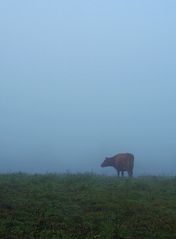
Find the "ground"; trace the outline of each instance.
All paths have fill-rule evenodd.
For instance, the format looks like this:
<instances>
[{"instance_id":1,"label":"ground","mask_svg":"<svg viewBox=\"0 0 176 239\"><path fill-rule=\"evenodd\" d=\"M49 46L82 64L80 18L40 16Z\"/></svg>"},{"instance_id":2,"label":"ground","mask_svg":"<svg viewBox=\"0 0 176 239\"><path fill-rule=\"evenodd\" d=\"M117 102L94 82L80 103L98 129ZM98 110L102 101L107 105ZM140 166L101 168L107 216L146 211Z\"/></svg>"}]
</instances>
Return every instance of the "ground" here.
<instances>
[{"instance_id":1,"label":"ground","mask_svg":"<svg viewBox=\"0 0 176 239\"><path fill-rule=\"evenodd\" d=\"M59 174L31 175L20 173L16 174L4 174L0 175L0 239L75 239L91 239L95 238L110 239L168 239L176 238L176 177L162 177L148 176L129 179L125 178L102 176L87 173L83 174Z\"/></svg>"}]
</instances>

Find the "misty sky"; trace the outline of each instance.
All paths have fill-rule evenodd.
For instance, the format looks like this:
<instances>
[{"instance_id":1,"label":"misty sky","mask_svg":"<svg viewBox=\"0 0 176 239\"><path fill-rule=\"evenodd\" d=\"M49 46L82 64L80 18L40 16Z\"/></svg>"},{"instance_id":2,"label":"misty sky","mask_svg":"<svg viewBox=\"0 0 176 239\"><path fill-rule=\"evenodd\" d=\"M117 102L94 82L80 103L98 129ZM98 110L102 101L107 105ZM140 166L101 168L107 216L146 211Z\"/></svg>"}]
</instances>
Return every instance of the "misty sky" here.
<instances>
[{"instance_id":1,"label":"misty sky","mask_svg":"<svg viewBox=\"0 0 176 239\"><path fill-rule=\"evenodd\" d=\"M100 168L100 164L106 156L111 156L119 152L132 152L135 156L135 167L134 174L176 174L176 22L176 0L154 0L127 0L123 1L113 0L109 1L97 0L84 1L80 0L48 1L44 0L16 1L5 0L0 2L0 172L12 172L16 171L35 172L64 172L68 170L72 172L94 171L99 173L112 174L117 173L111 168Z\"/></svg>"}]
</instances>

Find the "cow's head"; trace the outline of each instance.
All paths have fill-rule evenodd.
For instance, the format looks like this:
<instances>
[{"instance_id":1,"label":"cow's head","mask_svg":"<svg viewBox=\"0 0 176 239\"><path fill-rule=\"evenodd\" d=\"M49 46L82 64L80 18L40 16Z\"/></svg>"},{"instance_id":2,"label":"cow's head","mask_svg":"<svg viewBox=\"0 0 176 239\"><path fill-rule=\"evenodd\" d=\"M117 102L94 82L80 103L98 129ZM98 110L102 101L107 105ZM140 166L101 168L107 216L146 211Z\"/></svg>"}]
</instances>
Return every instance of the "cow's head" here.
<instances>
[{"instance_id":1,"label":"cow's head","mask_svg":"<svg viewBox=\"0 0 176 239\"><path fill-rule=\"evenodd\" d=\"M104 161L102 162L101 167L105 167L109 166L109 159L106 157Z\"/></svg>"}]
</instances>

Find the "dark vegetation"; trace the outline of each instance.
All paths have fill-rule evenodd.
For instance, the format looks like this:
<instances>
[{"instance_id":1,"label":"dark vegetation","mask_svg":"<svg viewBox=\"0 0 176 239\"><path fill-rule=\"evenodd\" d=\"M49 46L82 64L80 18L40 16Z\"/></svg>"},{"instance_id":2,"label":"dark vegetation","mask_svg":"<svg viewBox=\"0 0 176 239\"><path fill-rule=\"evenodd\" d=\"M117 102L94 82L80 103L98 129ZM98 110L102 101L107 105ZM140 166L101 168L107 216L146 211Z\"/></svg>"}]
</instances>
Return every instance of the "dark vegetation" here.
<instances>
[{"instance_id":1,"label":"dark vegetation","mask_svg":"<svg viewBox=\"0 0 176 239\"><path fill-rule=\"evenodd\" d=\"M92 174L60 174L30 175L20 173L16 174L8 174L0 175L0 239L14 239L18 238L25 239L89 239L101 238L104 239L157 239L176 238L176 177L142 177L130 179L113 177L99 176Z\"/></svg>"}]
</instances>

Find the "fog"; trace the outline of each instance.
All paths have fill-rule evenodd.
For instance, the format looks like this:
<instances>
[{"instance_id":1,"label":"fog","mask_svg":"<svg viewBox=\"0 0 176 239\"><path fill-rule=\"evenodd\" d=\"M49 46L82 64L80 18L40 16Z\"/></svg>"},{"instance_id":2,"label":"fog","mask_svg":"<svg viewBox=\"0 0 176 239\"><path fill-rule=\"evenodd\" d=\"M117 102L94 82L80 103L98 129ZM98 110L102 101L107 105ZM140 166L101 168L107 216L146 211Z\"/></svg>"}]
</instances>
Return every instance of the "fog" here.
<instances>
[{"instance_id":1,"label":"fog","mask_svg":"<svg viewBox=\"0 0 176 239\"><path fill-rule=\"evenodd\" d=\"M134 175L140 175L147 174L172 175L176 174L176 65L176 16L175 12L176 4L174 0L167 1L157 0L142 1L138 0L116 1L93 0L87 1L76 0L52 1L41 0L21 1L6 0L1 2L0 7L0 172L17 172L21 171L30 173L61 172L92 172L112 175L116 173L113 168L101 168L100 165L106 156L112 156L120 152L132 152L135 157Z\"/></svg>"}]
</instances>

